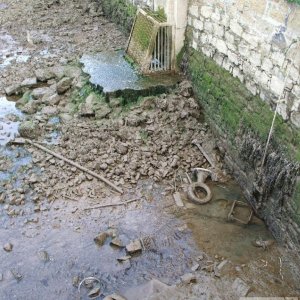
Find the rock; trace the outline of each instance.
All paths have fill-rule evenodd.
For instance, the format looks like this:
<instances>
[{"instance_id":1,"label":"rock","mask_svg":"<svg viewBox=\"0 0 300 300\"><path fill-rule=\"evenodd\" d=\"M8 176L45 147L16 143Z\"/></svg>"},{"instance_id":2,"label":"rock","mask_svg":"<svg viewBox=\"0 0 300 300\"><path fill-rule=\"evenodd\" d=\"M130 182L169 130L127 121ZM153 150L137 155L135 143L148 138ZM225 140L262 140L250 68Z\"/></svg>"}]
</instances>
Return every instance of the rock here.
<instances>
[{"instance_id":1,"label":"rock","mask_svg":"<svg viewBox=\"0 0 300 300\"><path fill-rule=\"evenodd\" d=\"M114 238L110 243L111 245L121 248L125 247L125 246L121 239L117 238Z\"/></svg>"},{"instance_id":2,"label":"rock","mask_svg":"<svg viewBox=\"0 0 300 300\"><path fill-rule=\"evenodd\" d=\"M105 118L110 114L112 110L111 109L107 104L103 104L100 109L96 110L95 115L95 116L97 119L101 119Z\"/></svg>"},{"instance_id":3,"label":"rock","mask_svg":"<svg viewBox=\"0 0 300 300\"><path fill-rule=\"evenodd\" d=\"M200 266L199 264L194 264L196 265L192 266L191 270L194 272L198 270Z\"/></svg>"},{"instance_id":4,"label":"rock","mask_svg":"<svg viewBox=\"0 0 300 300\"><path fill-rule=\"evenodd\" d=\"M94 238L94 242L100 246L104 245L105 242L108 236L106 232L103 232L101 233L97 236Z\"/></svg>"},{"instance_id":5,"label":"rock","mask_svg":"<svg viewBox=\"0 0 300 300\"><path fill-rule=\"evenodd\" d=\"M228 262L228 260L223 260L217 267L218 270L221 270Z\"/></svg>"},{"instance_id":6,"label":"rock","mask_svg":"<svg viewBox=\"0 0 300 300\"><path fill-rule=\"evenodd\" d=\"M32 88L37 85L37 78L35 77L31 78L27 78L22 81L21 86L23 88Z\"/></svg>"},{"instance_id":7,"label":"rock","mask_svg":"<svg viewBox=\"0 0 300 300\"><path fill-rule=\"evenodd\" d=\"M52 91L49 87L39 87L41 88L37 88L33 90L32 90L31 94L32 98L37 100L40 99L41 99L46 95L53 92Z\"/></svg>"},{"instance_id":8,"label":"rock","mask_svg":"<svg viewBox=\"0 0 300 300\"><path fill-rule=\"evenodd\" d=\"M10 243L6 243L3 247L3 249L7 252L11 252L13 249L13 245Z\"/></svg>"},{"instance_id":9,"label":"rock","mask_svg":"<svg viewBox=\"0 0 300 300\"><path fill-rule=\"evenodd\" d=\"M54 106L59 104L60 100L60 96L56 93L51 95L46 94L43 96L42 101L44 103L48 105Z\"/></svg>"},{"instance_id":10,"label":"rock","mask_svg":"<svg viewBox=\"0 0 300 300\"><path fill-rule=\"evenodd\" d=\"M33 174L29 177L28 182L32 184L39 182L39 178L38 177L35 173Z\"/></svg>"},{"instance_id":11,"label":"rock","mask_svg":"<svg viewBox=\"0 0 300 300\"><path fill-rule=\"evenodd\" d=\"M61 80L65 75L64 71L65 67L64 66L56 65L58 66L54 66L50 68L49 67L49 71L53 74L53 78L57 78L55 79Z\"/></svg>"},{"instance_id":12,"label":"rock","mask_svg":"<svg viewBox=\"0 0 300 300\"><path fill-rule=\"evenodd\" d=\"M71 115L67 113L63 113L59 115L60 118L63 123L67 123L71 121L73 119L72 115Z\"/></svg>"},{"instance_id":13,"label":"rock","mask_svg":"<svg viewBox=\"0 0 300 300\"><path fill-rule=\"evenodd\" d=\"M107 296L102 300L125 300L127 299L121 296L116 294L112 294Z\"/></svg>"},{"instance_id":14,"label":"rock","mask_svg":"<svg viewBox=\"0 0 300 300\"><path fill-rule=\"evenodd\" d=\"M18 272L17 270L13 269L12 268L11 272L13 276L17 281L21 281L23 279L23 275Z\"/></svg>"},{"instance_id":15,"label":"rock","mask_svg":"<svg viewBox=\"0 0 300 300\"><path fill-rule=\"evenodd\" d=\"M188 98L192 96L193 96L194 92L193 94L193 88L191 84L188 80L186 80L182 81L179 85L179 94L184 97Z\"/></svg>"},{"instance_id":16,"label":"rock","mask_svg":"<svg viewBox=\"0 0 300 300\"><path fill-rule=\"evenodd\" d=\"M126 250L129 254L138 253L136 252L141 252L142 250L142 246L140 240L137 240L133 241L127 245L126 246Z\"/></svg>"},{"instance_id":17,"label":"rock","mask_svg":"<svg viewBox=\"0 0 300 300\"><path fill-rule=\"evenodd\" d=\"M232 288L235 293L239 297L246 297L250 290L250 288L244 281L239 278L236 278L232 285Z\"/></svg>"},{"instance_id":18,"label":"rock","mask_svg":"<svg viewBox=\"0 0 300 300\"><path fill-rule=\"evenodd\" d=\"M41 261L46 262L50 261L49 254L45 251L43 250L38 252L38 256Z\"/></svg>"},{"instance_id":19,"label":"rock","mask_svg":"<svg viewBox=\"0 0 300 300\"><path fill-rule=\"evenodd\" d=\"M96 297L100 295L100 288L98 287L96 287L92 289L88 294L89 297L92 298Z\"/></svg>"},{"instance_id":20,"label":"rock","mask_svg":"<svg viewBox=\"0 0 300 300\"><path fill-rule=\"evenodd\" d=\"M72 66L65 66L64 69L64 76L68 77L72 79L77 78L80 76L82 71L80 67Z\"/></svg>"},{"instance_id":21,"label":"rock","mask_svg":"<svg viewBox=\"0 0 300 300\"><path fill-rule=\"evenodd\" d=\"M79 111L79 115L83 117L93 117L95 116L94 103L96 103L97 99L97 96L94 94L96 93L92 93L86 98L85 102L80 105Z\"/></svg>"},{"instance_id":22,"label":"rock","mask_svg":"<svg viewBox=\"0 0 300 300\"><path fill-rule=\"evenodd\" d=\"M78 287L78 286L80 282L80 277L78 276L74 276L72 279L72 284L74 287Z\"/></svg>"},{"instance_id":23,"label":"rock","mask_svg":"<svg viewBox=\"0 0 300 300\"><path fill-rule=\"evenodd\" d=\"M37 101L31 100L22 107L20 107L20 110L24 113L29 114L33 114L37 112L39 106Z\"/></svg>"},{"instance_id":24,"label":"rock","mask_svg":"<svg viewBox=\"0 0 300 300\"><path fill-rule=\"evenodd\" d=\"M41 114L50 115L57 115L58 113L58 108L55 106L46 106L41 110Z\"/></svg>"},{"instance_id":25,"label":"rock","mask_svg":"<svg viewBox=\"0 0 300 300\"><path fill-rule=\"evenodd\" d=\"M184 207L184 206L181 196L179 192L177 192L173 194L173 197L175 202L178 207Z\"/></svg>"},{"instance_id":26,"label":"rock","mask_svg":"<svg viewBox=\"0 0 300 300\"><path fill-rule=\"evenodd\" d=\"M116 152L122 155L124 155L128 152L128 148L125 144L121 143L117 143L115 146Z\"/></svg>"},{"instance_id":27,"label":"rock","mask_svg":"<svg viewBox=\"0 0 300 300\"><path fill-rule=\"evenodd\" d=\"M128 260L132 258L130 255L126 255L128 256L124 256L116 259L120 262L123 262Z\"/></svg>"},{"instance_id":28,"label":"rock","mask_svg":"<svg viewBox=\"0 0 300 300\"><path fill-rule=\"evenodd\" d=\"M62 94L66 92L69 88L70 89L72 83L72 79L68 77L66 77L62 79L57 83L57 85L56 89L58 94Z\"/></svg>"},{"instance_id":29,"label":"rock","mask_svg":"<svg viewBox=\"0 0 300 300\"><path fill-rule=\"evenodd\" d=\"M5 92L7 96L15 95L19 93L20 93L21 89L21 86L19 84L15 84L10 86L9 86L5 88Z\"/></svg>"},{"instance_id":30,"label":"rock","mask_svg":"<svg viewBox=\"0 0 300 300\"><path fill-rule=\"evenodd\" d=\"M50 79L54 78L55 76L53 72L51 72L49 68L45 68L47 69L38 69L35 71L35 75L38 81L45 82L49 80Z\"/></svg>"},{"instance_id":31,"label":"rock","mask_svg":"<svg viewBox=\"0 0 300 300\"><path fill-rule=\"evenodd\" d=\"M39 126L35 123L32 121L25 121L21 123L19 127L19 133L21 137L26 138L34 139L35 138L39 135L40 131Z\"/></svg>"},{"instance_id":32,"label":"rock","mask_svg":"<svg viewBox=\"0 0 300 300\"><path fill-rule=\"evenodd\" d=\"M186 284L195 283L196 281L196 277L195 275L191 273L186 273L188 274L183 274L185 275L181 276L181 281Z\"/></svg>"}]
</instances>

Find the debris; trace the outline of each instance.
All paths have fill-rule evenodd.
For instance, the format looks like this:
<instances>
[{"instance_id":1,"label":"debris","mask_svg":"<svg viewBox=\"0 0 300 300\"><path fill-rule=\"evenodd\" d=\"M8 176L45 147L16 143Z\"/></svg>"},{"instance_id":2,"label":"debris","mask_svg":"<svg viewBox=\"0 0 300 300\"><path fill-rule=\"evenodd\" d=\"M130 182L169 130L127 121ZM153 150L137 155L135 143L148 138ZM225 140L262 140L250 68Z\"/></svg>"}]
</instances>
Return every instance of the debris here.
<instances>
[{"instance_id":1,"label":"debris","mask_svg":"<svg viewBox=\"0 0 300 300\"><path fill-rule=\"evenodd\" d=\"M120 248L124 248L125 246L122 241L118 238L114 238L110 243L112 245Z\"/></svg>"},{"instance_id":2,"label":"debris","mask_svg":"<svg viewBox=\"0 0 300 300\"><path fill-rule=\"evenodd\" d=\"M45 147L31 141L27 139L26 142L50 154L55 157L60 159L77 168L87 173L104 182L113 188L117 191L122 194L123 193L122 189L121 189L111 182L103 177L88 169L66 158L61 155L50 150Z\"/></svg>"},{"instance_id":3,"label":"debris","mask_svg":"<svg viewBox=\"0 0 300 300\"><path fill-rule=\"evenodd\" d=\"M179 192L175 192L173 195L174 200L177 206L180 207L184 207L183 200L182 202L181 196Z\"/></svg>"},{"instance_id":4,"label":"debris","mask_svg":"<svg viewBox=\"0 0 300 300\"><path fill-rule=\"evenodd\" d=\"M124 256L116 259L120 262L123 262L128 260L132 258L130 255L126 255L128 256Z\"/></svg>"},{"instance_id":5,"label":"debris","mask_svg":"<svg viewBox=\"0 0 300 300\"><path fill-rule=\"evenodd\" d=\"M94 277L87 277L85 278L80 282L78 286L78 291L80 295L81 293L81 288L82 284L85 284L86 287L92 289L92 288L94 289L99 288L99 292L98 296L92 297L94 298L98 297L100 294L100 288L98 287L93 288L93 286L94 282L98 282L96 283L101 284L100 280L98 278ZM93 290L89 293L89 297L91 298L90 294ZM97 290L93 291L96 292L96 291Z\"/></svg>"},{"instance_id":6,"label":"debris","mask_svg":"<svg viewBox=\"0 0 300 300\"><path fill-rule=\"evenodd\" d=\"M215 165L211 158L209 156L203 148L198 142L197 140L193 140L192 143L194 145L198 147L198 148L204 156L211 166L213 168L215 168Z\"/></svg>"},{"instance_id":7,"label":"debris","mask_svg":"<svg viewBox=\"0 0 300 300\"><path fill-rule=\"evenodd\" d=\"M186 284L195 283L196 281L196 277L195 275L191 273L186 273L188 274L183 274L185 275L181 276L181 281Z\"/></svg>"},{"instance_id":8,"label":"debris","mask_svg":"<svg viewBox=\"0 0 300 300\"><path fill-rule=\"evenodd\" d=\"M100 246L104 245L105 242L108 236L106 232L103 232L99 234L94 238L95 243L96 243Z\"/></svg>"},{"instance_id":9,"label":"debris","mask_svg":"<svg viewBox=\"0 0 300 300\"><path fill-rule=\"evenodd\" d=\"M235 200L232 205L231 209L228 215L228 220L234 220L242 224L247 225L251 222L253 215L253 211L251 207L246 203L244 203L240 201ZM249 215L246 220L243 220L234 216L234 210L237 206L244 207L248 209L249 209Z\"/></svg>"},{"instance_id":10,"label":"debris","mask_svg":"<svg viewBox=\"0 0 300 300\"><path fill-rule=\"evenodd\" d=\"M127 200L129 201L120 202L112 204L96 205L98 206L89 207L83 209L85 210L97 209L101 208L110 207L117 206L126 205L126 204L140 200L142 199L140 198L135 198L137 199Z\"/></svg>"},{"instance_id":11,"label":"debris","mask_svg":"<svg viewBox=\"0 0 300 300\"><path fill-rule=\"evenodd\" d=\"M92 289L88 294L89 297L92 298L98 297L100 294L100 288L98 287L96 287Z\"/></svg>"},{"instance_id":12,"label":"debris","mask_svg":"<svg viewBox=\"0 0 300 300\"><path fill-rule=\"evenodd\" d=\"M39 257L41 261L46 262L50 261L49 254L45 251L43 250L38 252L38 257Z\"/></svg>"},{"instance_id":13,"label":"debris","mask_svg":"<svg viewBox=\"0 0 300 300\"><path fill-rule=\"evenodd\" d=\"M13 269L12 268L11 272L13 276L17 281L21 281L23 279L23 275L18 272L17 270Z\"/></svg>"},{"instance_id":14,"label":"debris","mask_svg":"<svg viewBox=\"0 0 300 300\"><path fill-rule=\"evenodd\" d=\"M3 249L7 252L11 252L13 249L13 245L10 243L6 243L3 247Z\"/></svg>"},{"instance_id":15,"label":"debris","mask_svg":"<svg viewBox=\"0 0 300 300\"><path fill-rule=\"evenodd\" d=\"M112 294L107 296L102 300L125 300L127 299L121 296L116 294Z\"/></svg>"},{"instance_id":16,"label":"debris","mask_svg":"<svg viewBox=\"0 0 300 300\"><path fill-rule=\"evenodd\" d=\"M142 250L142 246L140 240L137 240L133 241L127 245L126 246L126 251L130 254L136 253L137 252L141 252Z\"/></svg>"},{"instance_id":17,"label":"debris","mask_svg":"<svg viewBox=\"0 0 300 300\"><path fill-rule=\"evenodd\" d=\"M72 79L67 77L66 77L62 79L57 83L57 85L56 89L58 94L62 94L64 93L69 89L70 89L72 83Z\"/></svg>"},{"instance_id":18,"label":"debris","mask_svg":"<svg viewBox=\"0 0 300 300\"><path fill-rule=\"evenodd\" d=\"M218 270L221 270L228 262L228 260L223 260L217 267Z\"/></svg>"},{"instance_id":19,"label":"debris","mask_svg":"<svg viewBox=\"0 0 300 300\"><path fill-rule=\"evenodd\" d=\"M250 288L244 281L239 278L236 278L232 285L232 288L237 295L237 296L242 297L246 297L250 290Z\"/></svg>"},{"instance_id":20,"label":"debris","mask_svg":"<svg viewBox=\"0 0 300 300\"><path fill-rule=\"evenodd\" d=\"M256 247L261 247L265 250L273 245L276 242L273 240L265 240L259 239L252 242L252 244Z\"/></svg>"},{"instance_id":21,"label":"debris","mask_svg":"<svg viewBox=\"0 0 300 300\"><path fill-rule=\"evenodd\" d=\"M194 264L196 265L192 266L191 270L194 272L198 270L200 266L199 264Z\"/></svg>"}]
</instances>

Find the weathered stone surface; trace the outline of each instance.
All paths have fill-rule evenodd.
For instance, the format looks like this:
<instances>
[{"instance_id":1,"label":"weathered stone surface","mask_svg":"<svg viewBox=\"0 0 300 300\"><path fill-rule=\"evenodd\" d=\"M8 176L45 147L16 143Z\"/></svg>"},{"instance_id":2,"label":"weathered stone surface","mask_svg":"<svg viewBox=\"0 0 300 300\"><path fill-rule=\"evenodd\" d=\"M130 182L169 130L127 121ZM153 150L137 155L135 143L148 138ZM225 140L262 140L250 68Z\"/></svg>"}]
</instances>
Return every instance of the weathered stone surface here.
<instances>
[{"instance_id":1,"label":"weathered stone surface","mask_svg":"<svg viewBox=\"0 0 300 300\"><path fill-rule=\"evenodd\" d=\"M191 273L186 273L188 274L183 274L185 275L181 276L181 281L186 284L195 283L196 281L196 277L195 275Z\"/></svg>"},{"instance_id":2,"label":"weathered stone surface","mask_svg":"<svg viewBox=\"0 0 300 300\"><path fill-rule=\"evenodd\" d=\"M35 75L38 81L45 82L50 79L54 78L56 76L47 68L45 69L38 69L35 71Z\"/></svg>"},{"instance_id":3,"label":"weathered stone surface","mask_svg":"<svg viewBox=\"0 0 300 300\"><path fill-rule=\"evenodd\" d=\"M3 247L3 249L7 252L11 252L13 249L13 245L10 243L6 243Z\"/></svg>"},{"instance_id":4,"label":"weathered stone surface","mask_svg":"<svg viewBox=\"0 0 300 300\"><path fill-rule=\"evenodd\" d=\"M104 245L105 242L108 236L106 232L103 232L101 233L94 238L95 243L99 245L100 246Z\"/></svg>"},{"instance_id":5,"label":"weathered stone surface","mask_svg":"<svg viewBox=\"0 0 300 300\"><path fill-rule=\"evenodd\" d=\"M250 288L244 281L239 278L236 278L232 285L232 288L236 295L240 297L246 297L250 290Z\"/></svg>"},{"instance_id":6,"label":"weathered stone surface","mask_svg":"<svg viewBox=\"0 0 300 300\"><path fill-rule=\"evenodd\" d=\"M37 78L35 77L31 78L27 78L22 81L21 86L21 87L30 88L34 87L37 83Z\"/></svg>"},{"instance_id":7,"label":"weathered stone surface","mask_svg":"<svg viewBox=\"0 0 300 300\"><path fill-rule=\"evenodd\" d=\"M33 90L32 90L31 94L32 98L37 100L41 99L47 94L52 93L52 90L48 87L39 87L41 88L37 88Z\"/></svg>"},{"instance_id":8,"label":"weathered stone surface","mask_svg":"<svg viewBox=\"0 0 300 300\"><path fill-rule=\"evenodd\" d=\"M135 254L133 253L141 252L142 250L142 246L140 240L137 240L133 241L127 245L126 246L126 251L130 254Z\"/></svg>"},{"instance_id":9,"label":"weathered stone surface","mask_svg":"<svg viewBox=\"0 0 300 300\"><path fill-rule=\"evenodd\" d=\"M62 79L57 83L57 92L58 94L62 94L66 92L69 88L70 89L72 83L72 79L68 77L66 77Z\"/></svg>"},{"instance_id":10,"label":"weathered stone surface","mask_svg":"<svg viewBox=\"0 0 300 300\"><path fill-rule=\"evenodd\" d=\"M22 107L19 109L23 112L29 114L33 114L37 112L38 108L38 102L34 100L31 100Z\"/></svg>"},{"instance_id":11,"label":"weathered stone surface","mask_svg":"<svg viewBox=\"0 0 300 300\"><path fill-rule=\"evenodd\" d=\"M14 95L19 93L21 89L21 86L19 84L15 84L10 86L9 86L5 88L5 92L7 96L9 96Z\"/></svg>"},{"instance_id":12,"label":"weathered stone surface","mask_svg":"<svg viewBox=\"0 0 300 300\"><path fill-rule=\"evenodd\" d=\"M39 134L39 126L35 123L32 121L25 121L20 124L19 129L20 136L26 138L32 138L32 139L36 138Z\"/></svg>"}]
</instances>

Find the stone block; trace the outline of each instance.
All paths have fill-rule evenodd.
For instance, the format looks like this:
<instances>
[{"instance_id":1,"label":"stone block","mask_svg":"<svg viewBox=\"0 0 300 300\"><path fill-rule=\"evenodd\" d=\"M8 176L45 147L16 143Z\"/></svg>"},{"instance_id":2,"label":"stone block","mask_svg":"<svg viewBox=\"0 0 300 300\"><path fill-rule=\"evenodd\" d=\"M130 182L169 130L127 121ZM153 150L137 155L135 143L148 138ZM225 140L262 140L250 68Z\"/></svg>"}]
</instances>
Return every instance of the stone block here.
<instances>
[{"instance_id":1,"label":"stone block","mask_svg":"<svg viewBox=\"0 0 300 300\"><path fill-rule=\"evenodd\" d=\"M250 54L249 60L253 66L261 66L261 55L260 53L255 51L251 51L251 56Z\"/></svg>"},{"instance_id":2,"label":"stone block","mask_svg":"<svg viewBox=\"0 0 300 300\"><path fill-rule=\"evenodd\" d=\"M273 64L278 65L279 67L283 67L282 66L285 60L285 55L283 53L279 52L273 52L271 56L271 58L273 62Z\"/></svg>"},{"instance_id":3,"label":"stone block","mask_svg":"<svg viewBox=\"0 0 300 300\"><path fill-rule=\"evenodd\" d=\"M276 76L272 76L270 84L270 89L276 96L280 96L284 88L284 80L281 79Z\"/></svg>"},{"instance_id":4,"label":"stone block","mask_svg":"<svg viewBox=\"0 0 300 300\"><path fill-rule=\"evenodd\" d=\"M237 54L232 51L228 51L227 56L228 54L228 59L233 63L236 65L240 64L239 63L239 58L238 54Z\"/></svg>"},{"instance_id":5,"label":"stone block","mask_svg":"<svg viewBox=\"0 0 300 300\"><path fill-rule=\"evenodd\" d=\"M202 6L201 9L201 14L204 18L208 18L207 19L211 17L213 13L213 7L209 6Z\"/></svg>"},{"instance_id":6,"label":"stone block","mask_svg":"<svg viewBox=\"0 0 300 300\"><path fill-rule=\"evenodd\" d=\"M215 42L215 46L216 48L220 53L227 54L228 49L227 48L226 43L221 39L217 39Z\"/></svg>"},{"instance_id":7,"label":"stone block","mask_svg":"<svg viewBox=\"0 0 300 300\"><path fill-rule=\"evenodd\" d=\"M192 16L197 17L199 16L198 6L196 5L192 5L191 7L190 5L189 12Z\"/></svg>"},{"instance_id":8,"label":"stone block","mask_svg":"<svg viewBox=\"0 0 300 300\"><path fill-rule=\"evenodd\" d=\"M300 128L300 112L292 112L291 115L291 122L298 128Z\"/></svg>"},{"instance_id":9,"label":"stone block","mask_svg":"<svg viewBox=\"0 0 300 300\"><path fill-rule=\"evenodd\" d=\"M281 115L284 120L288 120L289 118L288 112L289 114L289 112L287 104L288 103L282 102L278 104L277 109L279 115Z\"/></svg>"},{"instance_id":10,"label":"stone block","mask_svg":"<svg viewBox=\"0 0 300 300\"><path fill-rule=\"evenodd\" d=\"M266 72L271 73L271 71L273 68L273 62L267 57L268 58L264 58L262 61L262 63L261 68L266 71Z\"/></svg>"},{"instance_id":11,"label":"stone block","mask_svg":"<svg viewBox=\"0 0 300 300\"><path fill-rule=\"evenodd\" d=\"M209 33L214 33L213 24L211 21L205 21L204 24L204 30Z\"/></svg>"},{"instance_id":12,"label":"stone block","mask_svg":"<svg viewBox=\"0 0 300 300\"><path fill-rule=\"evenodd\" d=\"M232 19L230 22L230 28L233 33L239 36L242 36L243 30L243 29L238 23L235 19Z\"/></svg>"},{"instance_id":13,"label":"stone block","mask_svg":"<svg viewBox=\"0 0 300 300\"><path fill-rule=\"evenodd\" d=\"M193 23L193 27L197 30L198 30L202 31L204 28L204 26L203 22L197 19L194 19Z\"/></svg>"},{"instance_id":14,"label":"stone block","mask_svg":"<svg viewBox=\"0 0 300 300\"><path fill-rule=\"evenodd\" d=\"M218 36L219 37L223 37L225 33L225 31L224 27L217 24L213 24L213 26L214 34Z\"/></svg>"}]
</instances>

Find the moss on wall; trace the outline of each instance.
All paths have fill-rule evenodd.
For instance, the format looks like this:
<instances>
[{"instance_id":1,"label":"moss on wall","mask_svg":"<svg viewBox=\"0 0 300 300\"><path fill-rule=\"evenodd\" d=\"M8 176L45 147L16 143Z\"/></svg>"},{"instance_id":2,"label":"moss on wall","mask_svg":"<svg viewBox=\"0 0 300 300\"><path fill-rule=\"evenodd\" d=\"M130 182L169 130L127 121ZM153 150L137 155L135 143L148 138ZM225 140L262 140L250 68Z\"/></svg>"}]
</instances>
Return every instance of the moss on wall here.
<instances>
[{"instance_id":1,"label":"moss on wall","mask_svg":"<svg viewBox=\"0 0 300 300\"><path fill-rule=\"evenodd\" d=\"M219 66L211 59L199 52L189 48L189 63L188 72L194 84L195 91L210 118L212 118L216 125L224 131L233 143L238 131L242 128L246 128L250 130L260 138L263 144L267 140L274 113L270 108L268 104L264 102L257 96L253 96L241 82L227 71ZM281 117L277 115L272 139L272 143L275 148L280 149L286 154L289 159L296 161L300 161L300 132L285 123Z\"/></svg>"},{"instance_id":2,"label":"moss on wall","mask_svg":"<svg viewBox=\"0 0 300 300\"><path fill-rule=\"evenodd\" d=\"M125 0L102 0L101 3L104 14L111 20L119 25L120 25L120 27L124 32L129 33L131 30L132 25L136 14L137 8L133 4L129 3Z\"/></svg>"},{"instance_id":3,"label":"moss on wall","mask_svg":"<svg viewBox=\"0 0 300 300\"><path fill-rule=\"evenodd\" d=\"M260 216L265 219L275 237L284 240L288 235L295 244L300 244L300 239L295 238L295 234L291 233L284 234L290 220L294 221L300 229L300 183L296 183L299 175L300 149L300 132L287 123L279 116L276 120L274 130L264 167L261 171L262 158L274 114L269 105L257 96L253 96L239 80L202 53L186 47L184 55L180 54L177 59L185 59L186 71L192 82L196 96L204 109L207 120L217 132L226 146L226 155L233 164L233 170L238 181L245 189L247 197ZM283 214L282 210L283 206L287 209Z\"/></svg>"}]
</instances>

